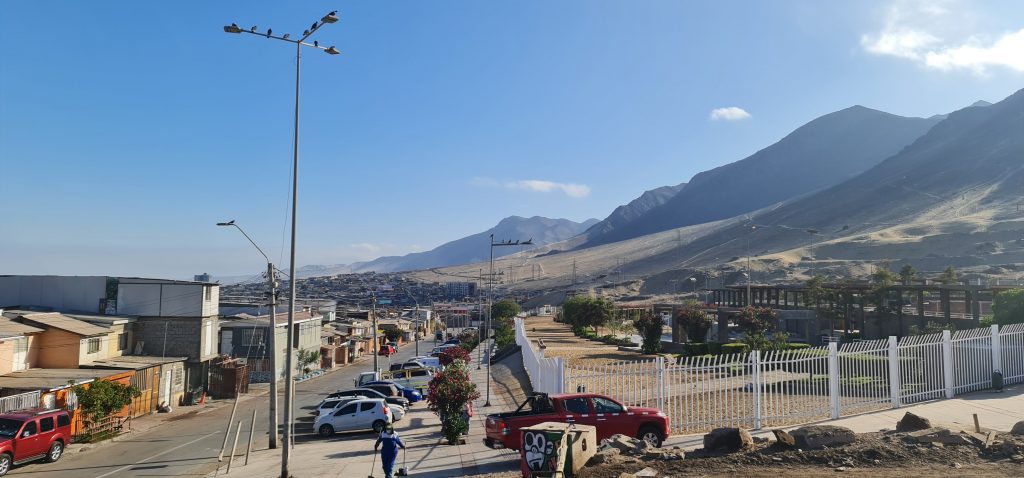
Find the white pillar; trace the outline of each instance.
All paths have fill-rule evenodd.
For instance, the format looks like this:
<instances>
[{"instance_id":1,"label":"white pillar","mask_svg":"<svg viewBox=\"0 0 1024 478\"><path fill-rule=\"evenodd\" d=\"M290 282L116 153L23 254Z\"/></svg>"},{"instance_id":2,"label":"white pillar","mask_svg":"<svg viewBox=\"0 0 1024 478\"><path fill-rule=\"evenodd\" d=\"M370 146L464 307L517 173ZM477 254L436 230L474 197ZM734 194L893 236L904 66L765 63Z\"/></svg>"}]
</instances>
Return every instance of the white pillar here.
<instances>
[{"instance_id":1,"label":"white pillar","mask_svg":"<svg viewBox=\"0 0 1024 478\"><path fill-rule=\"evenodd\" d=\"M836 419L840 418L840 396L838 350L836 342L829 342L828 347L828 364L829 384L830 410L832 419Z\"/></svg>"},{"instance_id":2,"label":"white pillar","mask_svg":"<svg viewBox=\"0 0 1024 478\"><path fill-rule=\"evenodd\" d=\"M993 372L998 372L1002 373L1001 347L1001 343L999 331L999 326L994 323L991 327L992 347L991 351L992 355L992 368Z\"/></svg>"},{"instance_id":3,"label":"white pillar","mask_svg":"<svg viewBox=\"0 0 1024 478\"><path fill-rule=\"evenodd\" d=\"M894 336L889 336L888 341L888 353L889 375L891 402L892 408L900 408L901 404L901 382L898 346L897 338Z\"/></svg>"},{"instance_id":4,"label":"white pillar","mask_svg":"<svg viewBox=\"0 0 1024 478\"><path fill-rule=\"evenodd\" d=\"M953 398L955 395L955 388L953 370L953 358L951 336L950 330L943 330L942 335L942 344L943 366L945 393L946 398Z\"/></svg>"}]
</instances>

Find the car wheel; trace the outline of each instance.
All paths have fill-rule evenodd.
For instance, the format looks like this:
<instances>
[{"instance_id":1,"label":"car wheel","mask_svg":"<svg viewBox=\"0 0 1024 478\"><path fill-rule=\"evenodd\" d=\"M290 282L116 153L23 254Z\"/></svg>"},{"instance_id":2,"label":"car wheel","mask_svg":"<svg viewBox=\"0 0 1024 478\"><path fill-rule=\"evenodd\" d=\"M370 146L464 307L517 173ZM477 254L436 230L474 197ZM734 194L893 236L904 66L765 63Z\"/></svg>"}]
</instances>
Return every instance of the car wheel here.
<instances>
[{"instance_id":1,"label":"car wheel","mask_svg":"<svg viewBox=\"0 0 1024 478\"><path fill-rule=\"evenodd\" d=\"M0 455L0 476L6 475L10 470L12 463L12 459L10 454L4 453Z\"/></svg>"},{"instance_id":2,"label":"car wheel","mask_svg":"<svg viewBox=\"0 0 1024 478\"><path fill-rule=\"evenodd\" d=\"M648 445L656 448L661 447L662 441L662 437L660 432L657 427L651 425L647 425L640 428L637 438L647 442Z\"/></svg>"},{"instance_id":3,"label":"car wheel","mask_svg":"<svg viewBox=\"0 0 1024 478\"><path fill-rule=\"evenodd\" d=\"M335 431L331 425L326 424L321 426L320 426L318 431L320 436L325 437L329 437L333 435Z\"/></svg>"},{"instance_id":4,"label":"car wheel","mask_svg":"<svg viewBox=\"0 0 1024 478\"><path fill-rule=\"evenodd\" d=\"M46 462L55 462L60 459L62 455L64 450L64 443L58 440L53 443L50 448L46 458Z\"/></svg>"},{"instance_id":5,"label":"car wheel","mask_svg":"<svg viewBox=\"0 0 1024 478\"><path fill-rule=\"evenodd\" d=\"M385 421L381 420L377 420L373 422L372 427L374 432L379 434L383 432L386 426L386 425Z\"/></svg>"}]
</instances>

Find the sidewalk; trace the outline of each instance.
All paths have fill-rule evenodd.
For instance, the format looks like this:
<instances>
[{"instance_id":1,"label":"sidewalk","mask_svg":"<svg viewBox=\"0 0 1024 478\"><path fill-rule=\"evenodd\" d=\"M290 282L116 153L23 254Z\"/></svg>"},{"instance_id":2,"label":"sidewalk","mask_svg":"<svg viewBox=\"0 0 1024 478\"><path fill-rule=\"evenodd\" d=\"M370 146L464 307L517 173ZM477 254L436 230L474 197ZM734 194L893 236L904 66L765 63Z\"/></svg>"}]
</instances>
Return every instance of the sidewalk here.
<instances>
[{"instance_id":1,"label":"sidewalk","mask_svg":"<svg viewBox=\"0 0 1024 478\"><path fill-rule=\"evenodd\" d=\"M857 433L876 432L885 429L892 430L907 411L929 419L933 426L940 426L955 430L974 431L973 414L977 414L982 431L1008 432L1016 422L1024 420L1024 384L1017 384L1000 393L989 390L974 392L951 399L944 399L893 409L888 409L839 419L817 422L813 424L825 424L847 427ZM679 446L687 451L703 447L703 434L674 436L665 441L665 446ZM769 428L750 433L754 436L771 437ZM782 427L787 430L798 428L803 425Z\"/></svg>"},{"instance_id":2,"label":"sidewalk","mask_svg":"<svg viewBox=\"0 0 1024 478\"><path fill-rule=\"evenodd\" d=\"M465 445L448 445L440 433L440 419L428 409L425 401L413 405L403 419L394 426L407 446L407 464L403 465L403 456L399 456L395 470L406 465L412 476L427 478L441 478L518 470L518 452L506 450L492 450L483 445L485 417L487 413L514 408L515 404L509 403L508 398L497 393L492 382L490 407L484 407L486 388L486 365L478 371L474 363L471 367L471 376L482 396L474 404L475 413L471 421L470 431ZM296 477L361 477L369 475L383 476L378 457L375 463L373 448L376 437L372 432L338 434L328 439L313 435L298 436L290 458L290 473ZM244 454L237 454L230 475L239 475L247 478L280 477L281 454L279 449L254 451L246 467ZM226 475L227 457L217 471L209 476ZM307 410L301 410L299 416L307 415Z\"/></svg>"}]
</instances>

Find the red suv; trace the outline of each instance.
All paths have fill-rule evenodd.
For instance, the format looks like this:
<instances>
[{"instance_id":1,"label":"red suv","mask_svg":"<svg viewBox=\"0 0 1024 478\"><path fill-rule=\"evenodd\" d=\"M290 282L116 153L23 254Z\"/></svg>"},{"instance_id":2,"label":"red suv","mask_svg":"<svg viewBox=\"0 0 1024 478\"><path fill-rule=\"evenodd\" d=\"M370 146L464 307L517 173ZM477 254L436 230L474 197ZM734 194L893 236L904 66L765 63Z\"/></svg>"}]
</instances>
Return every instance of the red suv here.
<instances>
[{"instance_id":1,"label":"red suv","mask_svg":"<svg viewBox=\"0 0 1024 478\"><path fill-rule=\"evenodd\" d=\"M20 464L39 459L44 459L49 462L57 461L62 455L66 446L71 440L71 419L67 411L59 410L30 409L0 414L0 476L5 475L14 464Z\"/></svg>"},{"instance_id":2,"label":"red suv","mask_svg":"<svg viewBox=\"0 0 1024 478\"><path fill-rule=\"evenodd\" d=\"M384 345L380 347L378 354L380 356L390 356L396 353L396 351L394 347L390 345Z\"/></svg>"}]
</instances>

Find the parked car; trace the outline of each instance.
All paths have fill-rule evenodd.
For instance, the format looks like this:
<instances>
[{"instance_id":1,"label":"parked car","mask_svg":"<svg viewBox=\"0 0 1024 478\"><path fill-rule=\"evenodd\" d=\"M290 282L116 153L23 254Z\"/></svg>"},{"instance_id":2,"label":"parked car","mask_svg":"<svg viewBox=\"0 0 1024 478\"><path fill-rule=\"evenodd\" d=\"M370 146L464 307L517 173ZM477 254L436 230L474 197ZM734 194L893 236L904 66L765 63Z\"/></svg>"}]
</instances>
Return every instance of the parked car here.
<instances>
[{"instance_id":1,"label":"parked car","mask_svg":"<svg viewBox=\"0 0 1024 478\"><path fill-rule=\"evenodd\" d=\"M618 433L645 440L652 446L659 447L669 435L669 420L663 412L654 408L628 407L609 397L596 394L577 393L555 395L535 394L527 398L515 411L488 415L485 423L486 437L483 444L491 448L504 448L519 450L521 441L521 428L549 421L560 422L572 421L578 424L593 425L596 429L598 442Z\"/></svg>"},{"instance_id":2,"label":"parked car","mask_svg":"<svg viewBox=\"0 0 1024 478\"><path fill-rule=\"evenodd\" d=\"M53 410L31 409L0 414L0 477L9 472L12 466L40 459L50 462L55 462L63 455L66 445L71 442L71 418L66 410Z\"/></svg>"},{"instance_id":3,"label":"parked car","mask_svg":"<svg viewBox=\"0 0 1024 478\"><path fill-rule=\"evenodd\" d=\"M322 415L326 413L331 413L339 407L353 400L371 398L364 395L354 395L356 396L329 398L326 398L320 402L313 411L309 412L314 415Z\"/></svg>"},{"instance_id":4,"label":"parked car","mask_svg":"<svg viewBox=\"0 0 1024 478\"><path fill-rule=\"evenodd\" d=\"M390 356L395 354L396 350L393 346L389 345L384 345L379 348L378 355L381 356Z\"/></svg>"},{"instance_id":5,"label":"parked car","mask_svg":"<svg viewBox=\"0 0 1024 478\"><path fill-rule=\"evenodd\" d=\"M407 387L391 381L377 381L373 382L370 382L364 385L370 385L383 384L392 385L399 389L403 397L407 399L412 404L421 401L423 397L421 392L415 389Z\"/></svg>"},{"instance_id":6,"label":"parked car","mask_svg":"<svg viewBox=\"0 0 1024 478\"><path fill-rule=\"evenodd\" d=\"M389 404L401 406L407 408L409 405L409 401L401 396L390 396L372 388L358 388L354 389L339 391L329 394L326 398L336 398L349 397L361 395L368 397L371 399L383 399Z\"/></svg>"},{"instance_id":7,"label":"parked car","mask_svg":"<svg viewBox=\"0 0 1024 478\"><path fill-rule=\"evenodd\" d=\"M458 338L453 338L444 342L442 345L460 345L462 341Z\"/></svg>"},{"instance_id":8,"label":"parked car","mask_svg":"<svg viewBox=\"0 0 1024 478\"><path fill-rule=\"evenodd\" d=\"M458 347L459 345L452 344L443 345L434 347L430 354L431 357L437 357L446 349L454 347Z\"/></svg>"},{"instance_id":9,"label":"parked car","mask_svg":"<svg viewBox=\"0 0 1024 478\"><path fill-rule=\"evenodd\" d=\"M422 367L430 369L439 370L442 368L439 360L437 357L423 356L419 356L417 357L413 357L408 363L412 362L416 363L421 364Z\"/></svg>"},{"instance_id":10,"label":"parked car","mask_svg":"<svg viewBox=\"0 0 1024 478\"><path fill-rule=\"evenodd\" d=\"M314 428L320 436L328 437L337 432L344 432L372 430L376 433L381 433L392 420L392 411L383 399L361 399L351 401L332 413L318 416L314 422Z\"/></svg>"}]
</instances>

